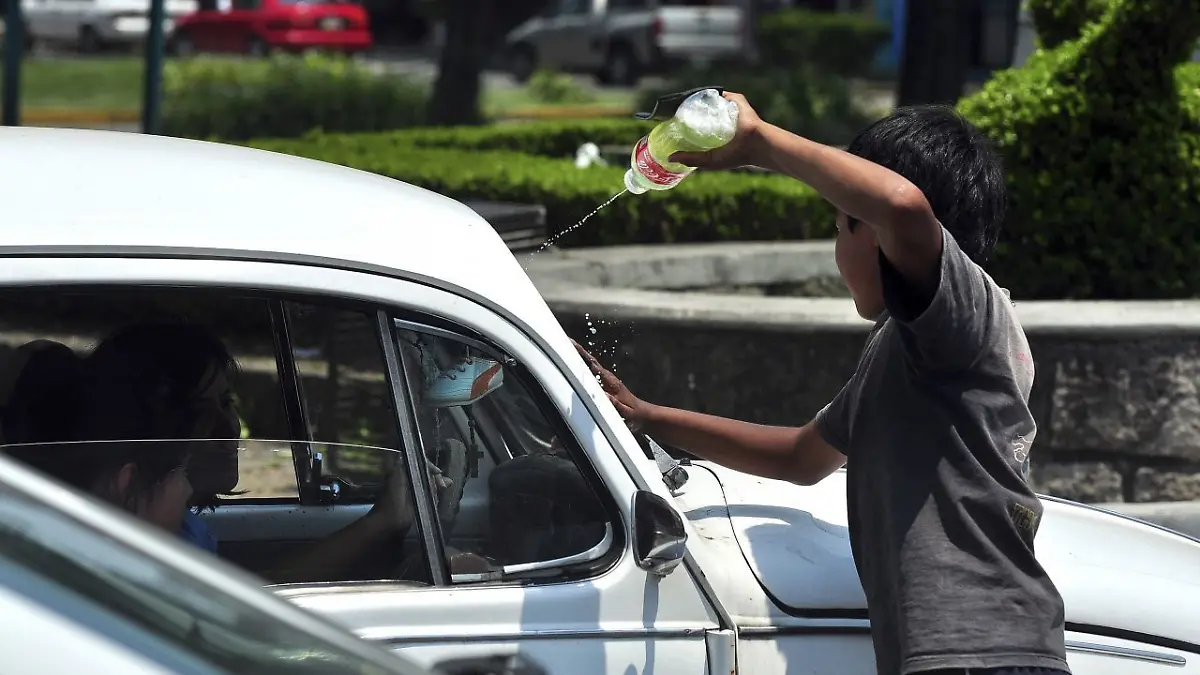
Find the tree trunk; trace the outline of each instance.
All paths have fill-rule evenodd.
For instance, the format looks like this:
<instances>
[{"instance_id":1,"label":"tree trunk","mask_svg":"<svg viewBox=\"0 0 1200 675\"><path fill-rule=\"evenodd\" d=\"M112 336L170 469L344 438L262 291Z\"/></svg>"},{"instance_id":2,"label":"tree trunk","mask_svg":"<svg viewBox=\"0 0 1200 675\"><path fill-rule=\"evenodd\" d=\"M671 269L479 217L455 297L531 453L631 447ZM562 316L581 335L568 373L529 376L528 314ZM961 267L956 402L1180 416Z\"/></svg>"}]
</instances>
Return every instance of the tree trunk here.
<instances>
[{"instance_id":1,"label":"tree trunk","mask_svg":"<svg viewBox=\"0 0 1200 675\"><path fill-rule=\"evenodd\" d=\"M492 0L448 0L445 23L445 42L440 54L438 75L434 87L429 110L429 123L436 125L460 125L475 124L481 121L480 103L483 71L487 58L489 42L488 20L492 15Z\"/></svg>"},{"instance_id":2,"label":"tree trunk","mask_svg":"<svg viewBox=\"0 0 1200 675\"><path fill-rule=\"evenodd\" d=\"M972 23L978 15L974 10L980 0L908 0L907 5L906 27L897 98L897 106L904 106L935 103L942 104L953 104L962 96L968 74L972 45Z\"/></svg>"}]
</instances>

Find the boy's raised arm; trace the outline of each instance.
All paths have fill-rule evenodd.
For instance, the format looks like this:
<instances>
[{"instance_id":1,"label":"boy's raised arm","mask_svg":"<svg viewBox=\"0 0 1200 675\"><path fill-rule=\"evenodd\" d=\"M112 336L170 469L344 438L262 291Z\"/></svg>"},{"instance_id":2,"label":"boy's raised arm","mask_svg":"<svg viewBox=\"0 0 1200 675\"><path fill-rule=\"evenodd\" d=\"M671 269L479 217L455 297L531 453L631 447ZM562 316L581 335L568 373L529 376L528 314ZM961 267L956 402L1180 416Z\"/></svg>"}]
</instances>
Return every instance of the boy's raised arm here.
<instances>
[{"instance_id":1,"label":"boy's raised arm","mask_svg":"<svg viewBox=\"0 0 1200 675\"><path fill-rule=\"evenodd\" d=\"M914 289L930 291L936 288L943 242L942 228L925 197L917 187L896 172L842 150L808 140L762 121L741 94L725 93L726 97L739 105L738 131L734 141L723 148L705 153L677 153L671 159L690 166L717 168L751 164L789 175L811 186L838 209L874 229L883 255Z\"/></svg>"}]
</instances>

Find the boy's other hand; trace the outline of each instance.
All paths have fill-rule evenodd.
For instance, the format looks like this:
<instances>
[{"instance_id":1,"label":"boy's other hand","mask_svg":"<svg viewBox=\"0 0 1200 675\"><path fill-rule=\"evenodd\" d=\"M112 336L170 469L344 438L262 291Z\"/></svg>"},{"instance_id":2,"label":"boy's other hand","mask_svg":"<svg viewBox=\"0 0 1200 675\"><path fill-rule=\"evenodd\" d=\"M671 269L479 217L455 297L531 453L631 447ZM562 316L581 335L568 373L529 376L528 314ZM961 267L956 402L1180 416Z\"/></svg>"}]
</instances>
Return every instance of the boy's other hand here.
<instances>
[{"instance_id":1,"label":"boy's other hand","mask_svg":"<svg viewBox=\"0 0 1200 675\"><path fill-rule=\"evenodd\" d=\"M736 135L733 140L720 148L704 152L678 152L671 155L670 160L691 167L707 169L727 169L754 164L756 160L756 148L760 130L764 123L742 94L726 92L724 98L737 104L739 110Z\"/></svg>"},{"instance_id":2,"label":"boy's other hand","mask_svg":"<svg viewBox=\"0 0 1200 675\"><path fill-rule=\"evenodd\" d=\"M616 375L603 367L594 356L577 342L573 340L574 345L587 364L592 373L596 376L611 402L633 431L638 431L647 421L653 406L635 396Z\"/></svg>"}]
</instances>

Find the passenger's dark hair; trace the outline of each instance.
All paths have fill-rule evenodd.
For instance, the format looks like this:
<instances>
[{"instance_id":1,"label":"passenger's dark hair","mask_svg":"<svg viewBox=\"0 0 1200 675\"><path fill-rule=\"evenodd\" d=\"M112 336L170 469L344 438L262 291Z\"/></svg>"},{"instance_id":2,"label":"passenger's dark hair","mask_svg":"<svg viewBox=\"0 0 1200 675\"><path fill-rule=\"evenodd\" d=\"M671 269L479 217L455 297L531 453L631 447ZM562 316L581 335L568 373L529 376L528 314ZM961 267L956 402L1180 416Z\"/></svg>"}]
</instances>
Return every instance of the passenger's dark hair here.
<instances>
[{"instance_id":1,"label":"passenger's dark hair","mask_svg":"<svg viewBox=\"0 0 1200 675\"><path fill-rule=\"evenodd\" d=\"M68 420L75 410L72 398L76 393L83 365L83 359L64 344L49 340L35 340L18 347L8 359L7 367L20 369L12 376L12 386L0 420L0 427L5 444L42 443L69 440L71 426Z\"/></svg>"},{"instance_id":2,"label":"passenger's dark hair","mask_svg":"<svg viewBox=\"0 0 1200 675\"><path fill-rule=\"evenodd\" d=\"M205 379L237 371L236 362L220 338L203 326L184 322L164 321L134 324L116 331L101 342L86 360L87 380L78 433L87 440L121 440L178 439L147 444L128 443L132 449L142 444L144 450L138 452L138 467L145 461L153 476L163 477L183 462L195 445L190 443L195 425L193 399L210 383ZM215 506L219 495L195 494L195 501L205 507Z\"/></svg>"},{"instance_id":3,"label":"passenger's dark hair","mask_svg":"<svg viewBox=\"0 0 1200 675\"><path fill-rule=\"evenodd\" d=\"M194 424L190 404L195 395L207 385L203 378L236 371L236 363L223 342L205 327L190 323L166 321L134 324L116 331L101 342L86 360L88 382L98 389L87 403L80 423L86 427L87 439L137 439L190 438Z\"/></svg>"},{"instance_id":4,"label":"passenger's dark hair","mask_svg":"<svg viewBox=\"0 0 1200 675\"><path fill-rule=\"evenodd\" d=\"M11 449L11 455L79 489L91 490L110 481L123 466L132 463L136 470L128 498L153 495L155 488L174 471L184 467L192 447L189 440L195 421L191 414L191 398L207 384L203 378L219 371L230 372L237 366L221 340L201 326L179 322L138 323L118 330L102 341L85 360L70 385L57 388L59 423L57 430L45 429L14 442L58 444Z\"/></svg>"},{"instance_id":5,"label":"passenger's dark hair","mask_svg":"<svg viewBox=\"0 0 1200 675\"><path fill-rule=\"evenodd\" d=\"M988 140L966 120L949 107L931 105L901 108L864 129L847 147L848 152L888 168L904 177L921 190L935 215L969 258L979 264L985 262L995 247L1007 206L1007 193L1001 161Z\"/></svg>"}]
</instances>

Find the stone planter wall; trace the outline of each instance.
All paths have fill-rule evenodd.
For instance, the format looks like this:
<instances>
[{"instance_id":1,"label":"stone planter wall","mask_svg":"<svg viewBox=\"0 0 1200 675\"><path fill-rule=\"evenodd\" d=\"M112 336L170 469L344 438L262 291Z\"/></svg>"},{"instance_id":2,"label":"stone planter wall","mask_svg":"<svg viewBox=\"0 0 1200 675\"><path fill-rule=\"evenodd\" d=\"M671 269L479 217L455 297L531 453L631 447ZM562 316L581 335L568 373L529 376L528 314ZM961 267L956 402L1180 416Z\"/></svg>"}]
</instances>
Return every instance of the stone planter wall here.
<instances>
[{"instance_id":1,"label":"stone planter wall","mask_svg":"<svg viewBox=\"0 0 1200 675\"><path fill-rule=\"evenodd\" d=\"M763 423L802 424L834 396L854 368L870 324L858 318L847 299L756 297L680 292L671 289L793 281L834 275L831 243L739 244L614 248L571 252L535 260L528 270L571 336L592 346L639 395L656 402ZM1200 501L1200 302L1018 302L1017 308L1030 339L1037 370L1031 405L1040 426L1033 456L1033 481L1041 492L1087 502Z\"/></svg>"}]
</instances>

